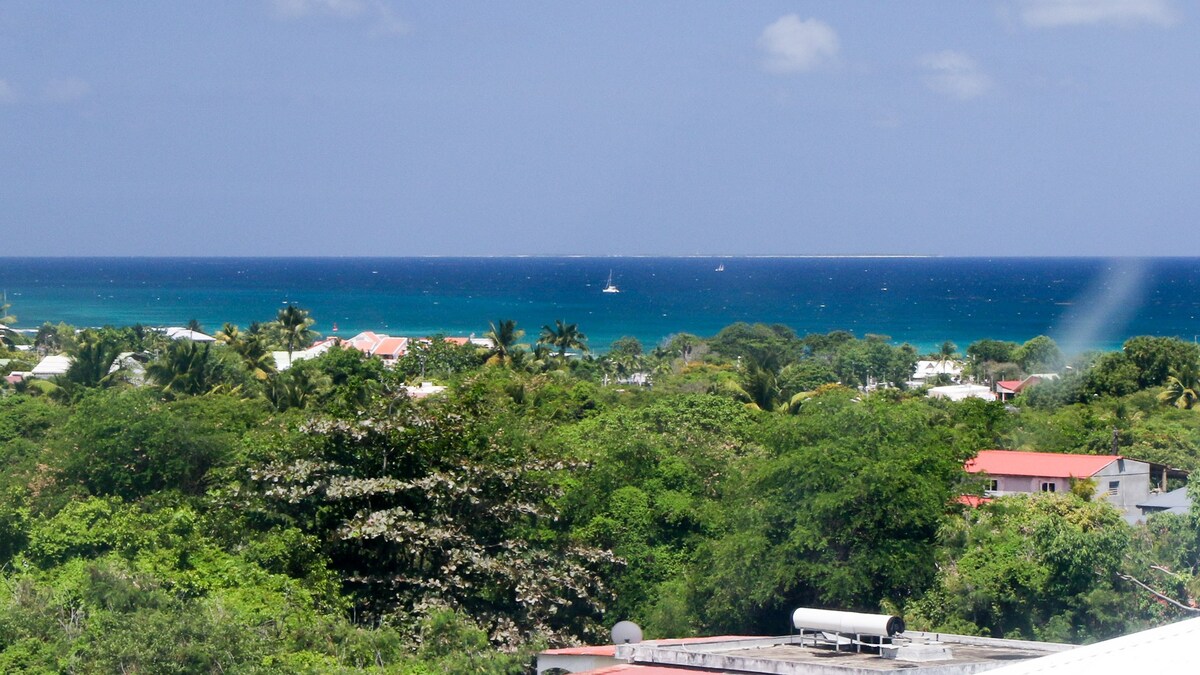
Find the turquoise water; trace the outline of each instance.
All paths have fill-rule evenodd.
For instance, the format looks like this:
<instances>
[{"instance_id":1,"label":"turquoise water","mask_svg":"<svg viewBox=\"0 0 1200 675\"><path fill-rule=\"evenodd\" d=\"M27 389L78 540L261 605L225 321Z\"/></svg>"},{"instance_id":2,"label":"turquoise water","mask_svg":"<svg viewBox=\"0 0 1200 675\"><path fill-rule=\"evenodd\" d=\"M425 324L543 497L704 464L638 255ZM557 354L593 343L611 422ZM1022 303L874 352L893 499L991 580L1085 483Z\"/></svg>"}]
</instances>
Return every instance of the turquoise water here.
<instances>
[{"instance_id":1,"label":"turquoise water","mask_svg":"<svg viewBox=\"0 0 1200 675\"><path fill-rule=\"evenodd\" d=\"M964 346L983 337L1021 341L1047 333L1074 350L1117 347L1128 336L1140 334L1170 335L1192 340L1200 333L1200 259L975 258L572 258L0 258L0 282L23 329L59 320L79 326L144 324L175 326L196 318L211 332L225 322L269 321L285 303L294 302L312 311L318 331L329 333L336 322L339 335L368 329L404 335L484 333L490 320L514 318L532 341L542 325L561 319L579 324L594 349L602 349L618 337L632 335L650 345L677 331L709 336L735 320L783 323L802 333L846 329L858 334L879 333L929 351L946 339ZM601 293L610 271L621 293Z\"/></svg>"}]
</instances>

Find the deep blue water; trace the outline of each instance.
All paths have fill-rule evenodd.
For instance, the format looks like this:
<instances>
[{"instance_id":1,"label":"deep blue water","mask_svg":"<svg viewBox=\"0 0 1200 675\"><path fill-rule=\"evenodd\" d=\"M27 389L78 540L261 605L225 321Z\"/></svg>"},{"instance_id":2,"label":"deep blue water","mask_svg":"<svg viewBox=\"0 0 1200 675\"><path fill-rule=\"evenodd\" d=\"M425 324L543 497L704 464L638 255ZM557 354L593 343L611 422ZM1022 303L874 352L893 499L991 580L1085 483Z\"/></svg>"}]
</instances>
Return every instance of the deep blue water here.
<instances>
[{"instance_id":1,"label":"deep blue water","mask_svg":"<svg viewBox=\"0 0 1200 675\"><path fill-rule=\"evenodd\" d=\"M0 258L0 282L22 329L60 320L78 326L145 324L180 325L195 317L212 333L225 322L269 321L283 304L291 301L311 310L320 332L328 333L336 322L342 335L368 329L400 335L484 333L490 320L514 318L532 341L542 325L561 319L579 324L594 349L602 349L618 337L631 334L649 345L681 330L707 336L734 321L783 323L802 333L846 329L859 335L878 332L928 351L946 339L964 346L983 337L1020 341L1048 333L1069 349L1116 348L1128 335L1170 335L1192 340L1200 333L1200 259L974 258L79 258ZM600 293L610 270L621 294Z\"/></svg>"}]
</instances>

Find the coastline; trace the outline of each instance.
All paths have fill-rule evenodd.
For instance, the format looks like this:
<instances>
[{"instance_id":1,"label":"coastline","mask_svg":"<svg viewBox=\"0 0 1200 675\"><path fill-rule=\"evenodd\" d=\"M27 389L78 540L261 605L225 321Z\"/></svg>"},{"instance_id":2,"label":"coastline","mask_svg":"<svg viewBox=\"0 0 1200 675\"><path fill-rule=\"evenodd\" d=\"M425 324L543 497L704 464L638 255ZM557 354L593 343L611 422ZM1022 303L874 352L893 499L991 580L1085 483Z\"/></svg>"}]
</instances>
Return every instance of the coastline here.
<instances>
[{"instance_id":1,"label":"coastline","mask_svg":"<svg viewBox=\"0 0 1200 675\"><path fill-rule=\"evenodd\" d=\"M328 335L336 322L341 335L367 329L404 335L483 333L491 320L511 318L530 331L560 318L580 325L593 349L602 350L618 337L635 336L650 348L668 335L684 331L707 336L736 321L786 324L800 334L838 330L884 334L928 352L947 339L963 346L979 338L1023 341L1042 333L1063 341L1081 321L1093 326L1091 333L1069 341L1084 348L1113 349L1131 335L1152 334L1192 339L1198 330L1200 286L1192 277L1194 258L1038 258L703 256L672 257L590 256L345 258L341 257L178 257L5 258L0 268L0 284L19 319L15 328L34 329L46 321L80 326L123 325L181 325L194 318L214 330L226 321L240 325L269 319L283 303L296 303L312 311L318 332ZM1100 315L1082 316L1111 294L1111 276L1130 266L1143 268L1144 284ZM610 266L621 294L599 293ZM712 270L722 262L729 269L717 275Z\"/></svg>"}]
</instances>

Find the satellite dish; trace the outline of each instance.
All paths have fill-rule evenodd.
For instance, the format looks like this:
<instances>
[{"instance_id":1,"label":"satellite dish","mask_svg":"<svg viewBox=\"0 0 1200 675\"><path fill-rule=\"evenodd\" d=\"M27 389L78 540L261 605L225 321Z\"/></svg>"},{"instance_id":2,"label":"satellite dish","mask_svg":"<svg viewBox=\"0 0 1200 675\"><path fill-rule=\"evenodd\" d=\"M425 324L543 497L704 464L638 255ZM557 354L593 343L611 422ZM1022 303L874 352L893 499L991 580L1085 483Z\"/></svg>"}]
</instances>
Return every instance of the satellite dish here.
<instances>
[{"instance_id":1,"label":"satellite dish","mask_svg":"<svg viewBox=\"0 0 1200 675\"><path fill-rule=\"evenodd\" d=\"M642 641L643 635L641 628L636 623L629 621L620 621L613 627L611 632L613 644L617 645L622 644L638 643Z\"/></svg>"}]
</instances>

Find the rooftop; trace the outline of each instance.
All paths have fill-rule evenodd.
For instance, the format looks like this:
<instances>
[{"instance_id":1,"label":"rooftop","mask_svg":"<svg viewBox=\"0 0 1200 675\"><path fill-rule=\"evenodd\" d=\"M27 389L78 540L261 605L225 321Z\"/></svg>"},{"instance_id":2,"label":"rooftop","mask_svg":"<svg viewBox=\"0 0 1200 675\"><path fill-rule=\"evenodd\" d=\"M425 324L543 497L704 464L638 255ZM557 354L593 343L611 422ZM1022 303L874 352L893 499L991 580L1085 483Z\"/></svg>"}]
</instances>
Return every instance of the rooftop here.
<instances>
[{"instance_id":1,"label":"rooftop","mask_svg":"<svg viewBox=\"0 0 1200 675\"><path fill-rule=\"evenodd\" d=\"M1147 509L1154 511L1166 510L1175 513L1187 513L1191 507L1191 501L1189 497L1187 487L1182 487L1168 492L1155 494L1136 505L1140 508Z\"/></svg>"},{"instance_id":2,"label":"rooftop","mask_svg":"<svg viewBox=\"0 0 1200 675\"><path fill-rule=\"evenodd\" d=\"M187 339L196 342L216 342L215 338L206 334L183 327L168 327L163 329L165 334L169 337L176 340Z\"/></svg>"},{"instance_id":3,"label":"rooftop","mask_svg":"<svg viewBox=\"0 0 1200 675\"><path fill-rule=\"evenodd\" d=\"M1004 450L981 450L975 459L968 462L965 467L968 472L996 475L1055 478L1090 477L1121 457L1116 455L1084 455Z\"/></svg>"},{"instance_id":4,"label":"rooftop","mask_svg":"<svg viewBox=\"0 0 1200 675\"><path fill-rule=\"evenodd\" d=\"M722 637L697 640L659 640L586 649L595 657L613 654L613 660L596 661L591 670L575 670L590 675L681 675L698 672L727 674L742 673L784 675L871 675L902 671L916 675L964 675L993 669L1012 662L1036 658L1073 648L1069 645L909 631L895 638L892 647L865 647L860 652L845 638L823 633L768 637ZM539 670L553 667L539 655ZM552 650L542 655L562 654L573 650Z\"/></svg>"},{"instance_id":5,"label":"rooftop","mask_svg":"<svg viewBox=\"0 0 1200 675\"><path fill-rule=\"evenodd\" d=\"M981 385L965 384L934 387L929 389L927 395L930 397L938 397L945 398L955 401L965 400L967 398L978 398L986 400L995 400L996 396L988 387Z\"/></svg>"},{"instance_id":6,"label":"rooftop","mask_svg":"<svg viewBox=\"0 0 1200 675\"><path fill-rule=\"evenodd\" d=\"M1200 618L1193 618L1077 648L1064 653L1057 653L1041 659L1008 665L994 672L998 675L1034 675L1041 674L1068 675L1094 675L1098 673L1177 673L1194 672L1195 646L1200 637Z\"/></svg>"}]
</instances>

